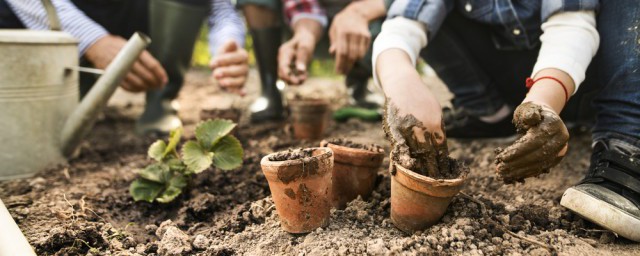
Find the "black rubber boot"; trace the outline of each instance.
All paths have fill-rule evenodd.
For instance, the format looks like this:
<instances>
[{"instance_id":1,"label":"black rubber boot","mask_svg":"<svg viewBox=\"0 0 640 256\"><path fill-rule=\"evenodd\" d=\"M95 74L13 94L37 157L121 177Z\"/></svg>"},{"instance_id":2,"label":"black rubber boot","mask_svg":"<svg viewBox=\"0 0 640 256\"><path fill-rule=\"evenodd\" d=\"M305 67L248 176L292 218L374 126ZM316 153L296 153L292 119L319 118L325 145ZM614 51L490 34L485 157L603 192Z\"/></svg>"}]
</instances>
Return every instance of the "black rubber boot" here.
<instances>
[{"instance_id":1,"label":"black rubber boot","mask_svg":"<svg viewBox=\"0 0 640 256\"><path fill-rule=\"evenodd\" d=\"M273 27L262 29L252 29L250 32L252 36L256 60L260 74L261 84L261 96L250 106L251 116L251 121L255 123L267 121L277 121L283 119L283 106L282 97L276 85L277 79L277 55L281 43L282 27Z\"/></svg>"},{"instance_id":2,"label":"black rubber boot","mask_svg":"<svg viewBox=\"0 0 640 256\"><path fill-rule=\"evenodd\" d=\"M357 61L355 65L349 73L346 78L346 85L349 90L350 94L350 105L363 108L370 109L380 109L384 101L384 97L377 95L370 91L367 87L369 79L371 76L371 72L366 68L359 64L361 63Z\"/></svg>"},{"instance_id":3,"label":"black rubber boot","mask_svg":"<svg viewBox=\"0 0 640 256\"><path fill-rule=\"evenodd\" d=\"M163 89L147 92L145 110L136 125L136 133L141 134L157 133L167 134L172 130L182 125L177 113L177 105L174 101L182 87L184 76L190 65L193 49L201 27L205 18L209 12L209 5L193 5L171 0L154 0L149 2L150 34L152 41L150 48L151 54L161 63L167 73L169 82Z\"/></svg>"}]
</instances>

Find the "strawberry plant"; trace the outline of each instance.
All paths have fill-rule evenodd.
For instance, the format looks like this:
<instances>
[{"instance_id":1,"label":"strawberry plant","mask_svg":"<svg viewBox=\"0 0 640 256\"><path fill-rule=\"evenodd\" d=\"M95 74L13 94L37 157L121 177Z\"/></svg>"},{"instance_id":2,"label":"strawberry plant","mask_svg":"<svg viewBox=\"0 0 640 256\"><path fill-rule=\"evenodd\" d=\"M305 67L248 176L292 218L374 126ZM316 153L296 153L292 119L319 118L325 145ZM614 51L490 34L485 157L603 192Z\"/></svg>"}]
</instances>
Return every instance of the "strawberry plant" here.
<instances>
[{"instance_id":1,"label":"strawberry plant","mask_svg":"<svg viewBox=\"0 0 640 256\"><path fill-rule=\"evenodd\" d=\"M180 153L178 153L178 145L181 139L182 127L171 132L168 141L158 140L149 147L148 156L153 159L154 163L139 171L139 176L130 186L130 193L136 202L142 200L150 202L156 201L162 203L170 202L180 195L193 175L208 169L212 165L223 170L231 170L242 166L243 149L239 141L233 136L229 134L237 124L228 120L216 119L201 123L196 127L195 134L196 140L190 140L183 144Z\"/></svg>"}]
</instances>

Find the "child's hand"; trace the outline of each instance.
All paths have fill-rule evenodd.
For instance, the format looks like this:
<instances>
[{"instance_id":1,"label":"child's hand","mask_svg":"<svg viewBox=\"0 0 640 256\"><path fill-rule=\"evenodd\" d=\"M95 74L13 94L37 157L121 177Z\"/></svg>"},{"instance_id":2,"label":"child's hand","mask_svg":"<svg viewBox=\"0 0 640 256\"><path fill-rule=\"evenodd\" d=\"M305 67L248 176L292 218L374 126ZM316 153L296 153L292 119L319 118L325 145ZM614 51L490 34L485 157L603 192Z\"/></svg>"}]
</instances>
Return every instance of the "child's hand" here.
<instances>
[{"instance_id":1,"label":"child's hand","mask_svg":"<svg viewBox=\"0 0 640 256\"><path fill-rule=\"evenodd\" d=\"M550 168L558 164L566 153L568 144L569 134L566 127L558 115L549 107L531 102L524 102L515 110L513 121L518 131L525 134L510 146L500 152L496 158L497 170L498 175L507 183L524 180L524 178L536 176L540 174L548 172Z\"/></svg>"},{"instance_id":2,"label":"child's hand","mask_svg":"<svg viewBox=\"0 0 640 256\"><path fill-rule=\"evenodd\" d=\"M446 145L446 140L442 122L442 112L441 107L436 98L423 81L408 57L403 51L396 49L391 49L379 54L377 65L378 77L387 98L384 121L387 134L393 145L393 153L401 164L406 168L423 167L430 171L435 171L439 169L448 169L448 151Z\"/></svg>"},{"instance_id":3,"label":"child's hand","mask_svg":"<svg viewBox=\"0 0 640 256\"><path fill-rule=\"evenodd\" d=\"M398 110L398 115L412 115L420 122L425 129L438 134L440 138L438 142L444 141L445 137L442 126L442 112L440 104L435 96L424 82L404 51L397 49L390 49L380 54L377 64L377 72L380 83L387 98L387 102L393 104Z\"/></svg>"}]
</instances>

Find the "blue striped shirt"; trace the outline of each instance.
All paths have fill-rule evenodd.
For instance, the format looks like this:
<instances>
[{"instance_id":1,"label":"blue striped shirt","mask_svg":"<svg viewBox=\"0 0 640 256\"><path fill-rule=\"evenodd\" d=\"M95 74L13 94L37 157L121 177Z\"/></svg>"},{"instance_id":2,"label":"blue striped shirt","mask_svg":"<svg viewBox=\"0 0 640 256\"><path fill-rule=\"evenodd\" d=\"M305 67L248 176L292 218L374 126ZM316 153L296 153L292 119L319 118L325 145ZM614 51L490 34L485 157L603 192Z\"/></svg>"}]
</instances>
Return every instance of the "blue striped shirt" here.
<instances>
[{"instance_id":1,"label":"blue striped shirt","mask_svg":"<svg viewBox=\"0 0 640 256\"><path fill-rule=\"evenodd\" d=\"M210 51L213 55L221 44L229 40L235 40L240 46L244 45L245 33L245 27L243 21L237 12L230 0L211 0L211 11L208 20L209 30L208 37ZM60 20L62 30L70 34L79 40L79 49L81 56L96 41L109 33L106 29L88 17L69 0L52 0ZM9 5L17 16L27 28L37 30L49 30L48 19L45 10L40 0L6 0Z\"/></svg>"}]
</instances>

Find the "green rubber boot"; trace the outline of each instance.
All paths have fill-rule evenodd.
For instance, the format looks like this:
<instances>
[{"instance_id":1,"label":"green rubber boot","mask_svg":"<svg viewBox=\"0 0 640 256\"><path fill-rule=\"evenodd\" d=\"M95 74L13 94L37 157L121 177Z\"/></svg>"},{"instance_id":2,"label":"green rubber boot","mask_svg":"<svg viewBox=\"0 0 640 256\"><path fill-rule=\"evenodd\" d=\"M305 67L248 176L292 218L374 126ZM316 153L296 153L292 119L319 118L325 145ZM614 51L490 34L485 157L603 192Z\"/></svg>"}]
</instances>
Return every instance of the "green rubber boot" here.
<instances>
[{"instance_id":1,"label":"green rubber boot","mask_svg":"<svg viewBox=\"0 0 640 256\"><path fill-rule=\"evenodd\" d=\"M150 53L161 63L168 75L168 84L160 90L148 91L146 95L146 102L145 111L136 123L136 133L143 135L152 133L167 134L172 130L183 125L177 114L177 104L175 100L183 84L184 76L190 65L193 49L201 27L209 11L209 6L192 5L170 0L149 0L150 34L153 41L150 46Z\"/></svg>"}]
</instances>

